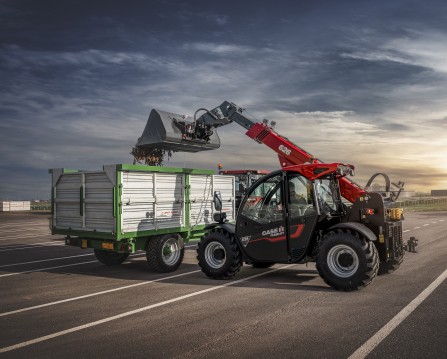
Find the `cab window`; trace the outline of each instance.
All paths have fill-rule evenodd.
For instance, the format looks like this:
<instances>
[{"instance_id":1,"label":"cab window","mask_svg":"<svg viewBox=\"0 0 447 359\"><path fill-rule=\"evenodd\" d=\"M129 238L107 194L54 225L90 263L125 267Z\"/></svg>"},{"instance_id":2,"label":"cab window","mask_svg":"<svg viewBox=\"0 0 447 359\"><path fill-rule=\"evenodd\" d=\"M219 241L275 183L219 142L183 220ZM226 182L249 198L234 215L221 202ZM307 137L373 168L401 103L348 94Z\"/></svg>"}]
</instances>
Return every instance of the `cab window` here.
<instances>
[{"instance_id":1,"label":"cab window","mask_svg":"<svg viewBox=\"0 0 447 359\"><path fill-rule=\"evenodd\" d=\"M261 224L265 224L277 221L282 221L284 212L283 209L282 190L281 181L282 179L280 175L276 175L267 179L251 190L246 199L244 206L241 211L242 215L252 220Z\"/></svg>"},{"instance_id":2,"label":"cab window","mask_svg":"<svg viewBox=\"0 0 447 359\"><path fill-rule=\"evenodd\" d=\"M295 218L315 214L314 202L312 192L312 182L308 180L300 174L289 175L288 182L289 193L288 200L289 210L289 214L291 218Z\"/></svg>"}]
</instances>

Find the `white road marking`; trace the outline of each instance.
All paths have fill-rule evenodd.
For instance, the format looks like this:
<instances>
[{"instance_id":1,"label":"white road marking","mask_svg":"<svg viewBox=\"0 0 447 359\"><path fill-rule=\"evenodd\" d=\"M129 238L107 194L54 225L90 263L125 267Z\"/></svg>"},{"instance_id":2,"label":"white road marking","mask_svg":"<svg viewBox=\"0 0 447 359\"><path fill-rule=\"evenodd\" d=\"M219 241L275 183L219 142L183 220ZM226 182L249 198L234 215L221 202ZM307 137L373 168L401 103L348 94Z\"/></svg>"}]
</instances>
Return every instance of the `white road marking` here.
<instances>
[{"instance_id":1,"label":"white road marking","mask_svg":"<svg viewBox=\"0 0 447 359\"><path fill-rule=\"evenodd\" d=\"M363 359L377 347L398 325L404 321L406 317L412 313L447 277L447 269L437 278L422 292L383 327L374 335L351 355L348 359Z\"/></svg>"},{"instance_id":2,"label":"white road marking","mask_svg":"<svg viewBox=\"0 0 447 359\"><path fill-rule=\"evenodd\" d=\"M431 224L425 224L422 226L426 227L424 226L429 226Z\"/></svg>"},{"instance_id":3,"label":"white road marking","mask_svg":"<svg viewBox=\"0 0 447 359\"><path fill-rule=\"evenodd\" d=\"M51 233L35 233L37 234L33 234L21 236L11 236L4 238L0 238L0 240L4 241L7 240L12 240L23 239L37 237L42 237L51 235Z\"/></svg>"},{"instance_id":4,"label":"white road marking","mask_svg":"<svg viewBox=\"0 0 447 359\"><path fill-rule=\"evenodd\" d=\"M41 222L43 221L35 222L28 222L24 221L23 223L17 223L5 224L0 226L0 230L5 229L19 227L19 228L24 227L31 226L29 225L36 226L40 226L45 227L45 225L48 229L48 222Z\"/></svg>"},{"instance_id":5,"label":"white road marking","mask_svg":"<svg viewBox=\"0 0 447 359\"><path fill-rule=\"evenodd\" d=\"M50 228L47 224L46 226L38 226L40 227L34 226L30 229L29 226L16 228L7 228L9 227L4 228L0 228L1 231L8 232L15 232L13 233L20 232L31 232L35 230L44 231L50 232Z\"/></svg>"},{"instance_id":6,"label":"white road marking","mask_svg":"<svg viewBox=\"0 0 447 359\"><path fill-rule=\"evenodd\" d=\"M402 232L404 233L409 232L411 230L406 230L404 231Z\"/></svg>"},{"instance_id":7,"label":"white road marking","mask_svg":"<svg viewBox=\"0 0 447 359\"><path fill-rule=\"evenodd\" d=\"M0 349L0 353L3 353L45 341L71 333L79 331L112 321L126 317L149 310L180 301L216 290L237 284L275 272L295 265L295 263L274 269L241 279L205 289L157 303L130 311L82 325L64 330L23 342L6 347Z\"/></svg>"},{"instance_id":8,"label":"white road marking","mask_svg":"<svg viewBox=\"0 0 447 359\"><path fill-rule=\"evenodd\" d=\"M66 244L64 243L54 243L53 241L53 244L37 245L28 245L25 247L18 247L8 248L4 249L0 247L0 252L17 250L32 249L38 248L42 248L56 246L63 246Z\"/></svg>"},{"instance_id":9,"label":"white road marking","mask_svg":"<svg viewBox=\"0 0 447 359\"><path fill-rule=\"evenodd\" d=\"M0 229L0 233L3 235L10 235L21 234L25 234L25 232L34 234L35 232L40 233L44 232L46 233L50 233L50 229L47 227L45 228L36 228L12 229Z\"/></svg>"},{"instance_id":10,"label":"white road marking","mask_svg":"<svg viewBox=\"0 0 447 359\"><path fill-rule=\"evenodd\" d=\"M3 277L11 276L29 273L42 271L55 269L73 266L75 266L92 263L98 263L97 259L92 261L82 262L73 264L57 266L44 268L39 269L31 270L26 271L9 273L0 275L0 278Z\"/></svg>"},{"instance_id":11,"label":"white road marking","mask_svg":"<svg viewBox=\"0 0 447 359\"><path fill-rule=\"evenodd\" d=\"M72 256L60 257L48 259L32 261L17 263L4 265L0 265L0 268L15 266L23 265L28 264L38 263L52 261L60 260L64 259L80 257L93 255L93 253L89 253L89 254L76 255Z\"/></svg>"},{"instance_id":12,"label":"white road marking","mask_svg":"<svg viewBox=\"0 0 447 359\"><path fill-rule=\"evenodd\" d=\"M417 226L419 227L415 227L414 229L419 229L421 227Z\"/></svg>"},{"instance_id":13,"label":"white road marking","mask_svg":"<svg viewBox=\"0 0 447 359\"><path fill-rule=\"evenodd\" d=\"M26 244L12 244L8 245L0 246L0 249L3 249L17 247L17 248L27 246L31 246L44 244L51 243L57 243L54 241L50 241L46 242L38 242ZM59 239L62 240L64 239Z\"/></svg>"},{"instance_id":14,"label":"white road marking","mask_svg":"<svg viewBox=\"0 0 447 359\"><path fill-rule=\"evenodd\" d=\"M68 267L75 266L92 263L98 263L97 259L92 261L82 262L78 263L63 265L38 269L9 273L0 275L0 278L3 277L18 275L23 274L37 272L48 270L56 269ZM132 257L146 255L144 254L133 254Z\"/></svg>"},{"instance_id":15,"label":"white road marking","mask_svg":"<svg viewBox=\"0 0 447 359\"><path fill-rule=\"evenodd\" d=\"M8 312L0 313L0 317L19 313L32 310L41 308L69 302L87 298L100 295L118 291L148 284L179 277L199 272L202 270L195 270L189 272L161 278L147 281L125 286L114 288L115 289L106 290L89 294L57 301L43 304L25 308L20 309Z\"/></svg>"}]
</instances>

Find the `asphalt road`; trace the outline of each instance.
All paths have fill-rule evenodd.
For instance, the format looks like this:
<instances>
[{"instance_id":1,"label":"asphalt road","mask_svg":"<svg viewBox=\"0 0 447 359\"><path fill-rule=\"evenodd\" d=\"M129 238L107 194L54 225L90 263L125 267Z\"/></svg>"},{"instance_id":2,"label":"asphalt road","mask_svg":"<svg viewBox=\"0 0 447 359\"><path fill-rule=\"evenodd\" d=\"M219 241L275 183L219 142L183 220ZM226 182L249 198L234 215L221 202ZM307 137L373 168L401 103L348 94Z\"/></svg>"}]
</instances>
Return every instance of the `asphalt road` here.
<instances>
[{"instance_id":1,"label":"asphalt road","mask_svg":"<svg viewBox=\"0 0 447 359\"><path fill-rule=\"evenodd\" d=\"M433 213L407 213L404 225L404 239L414 236L419 239L418 253L407 253L403 264L395 273L375 278L371 285L359 292L346 293L333 290L322 281L313 265L277 265L268 269L256 269L246 265L232 281L218 281L209 279L200 271L195 258L195 244L188 245L184 261L179 270L168 274L158 274L148 270L143 252L133 256L121 266L109 267L98 263L91 251L64 246L62 236L51 236L48 227L48 214L30 213L0 213L0 358L82 358L99 357L138 358L365 358L447 358L447 212Z\"/></svg>"}]
</instances>

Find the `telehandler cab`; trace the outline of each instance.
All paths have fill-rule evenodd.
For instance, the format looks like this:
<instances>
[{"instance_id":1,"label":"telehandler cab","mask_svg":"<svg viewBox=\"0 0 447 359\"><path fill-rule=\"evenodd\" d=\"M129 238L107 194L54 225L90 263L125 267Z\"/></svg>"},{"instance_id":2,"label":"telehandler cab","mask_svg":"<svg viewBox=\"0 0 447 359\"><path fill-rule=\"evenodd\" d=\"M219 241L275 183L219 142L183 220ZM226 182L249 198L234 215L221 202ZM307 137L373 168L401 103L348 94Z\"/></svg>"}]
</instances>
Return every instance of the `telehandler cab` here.
<instances>
[{"instance_id":1,"label":"telehandler cab","mask_svg":"<svg viewBox=\"0 0 447 359\"><path fill-rule=\"evenodd\" d=\"M387 274L397 269L402 262L404 254L402 231L402 209L392 207L403 187L403 183L394 184L398 189L397 194L389 190L389 177L381 173L387 184L387 198L376 192L369 192L347 177L354 175L354 166L340 163L323 163L289 140L274 131L274 123L266 121L256 123L242 115L243 109L232 103L226 102L211 111L202 108L195 113L193 122L187 123L178 115L167 113L170 121L158 121L157 130L160 138L146 140L142 137L137 145L143 150L176 150L195 151L220 147L220 143L215 128L235 122L247 129L246 135L258 142L266 145L277 153L282 169L268 174L252 185L242 200L235 224L225 221L225 213L215 213L215 223L208 226L208 230L198 243L197 256L202 271L211 278L226 279L233 277L240 269L244 262L260 268L266 268L276 263L304 263L315 260L317 270L326 283L336 289L348 291L358 290L368 285L377 274ZM215 210L220 211L222 206L219 193L214 193ZM160 128L160 122L170 128L163 132ZM206 112L197 119L196 114L201 110ZM152 127L149 119L146 129Z\"/></svg>"}]
</instances>

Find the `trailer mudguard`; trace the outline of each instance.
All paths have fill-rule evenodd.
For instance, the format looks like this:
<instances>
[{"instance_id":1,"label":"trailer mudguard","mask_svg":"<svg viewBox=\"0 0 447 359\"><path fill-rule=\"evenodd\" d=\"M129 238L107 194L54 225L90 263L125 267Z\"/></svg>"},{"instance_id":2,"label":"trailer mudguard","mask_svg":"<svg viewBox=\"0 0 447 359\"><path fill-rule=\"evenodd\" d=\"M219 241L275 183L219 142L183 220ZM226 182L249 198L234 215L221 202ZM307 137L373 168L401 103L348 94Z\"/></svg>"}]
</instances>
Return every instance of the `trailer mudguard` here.
<instances>
[{"instance_id":1,"label":"trailer mudguard","mask_svg":"<svg viewBox=\"0 0 447 359\"><path fill-rule=\"evenodd\" d=\"M371 241L376 241L377 239L376 235L373 232L373 231L361 223L353 222L347 222L343 223L340 223L329 228L329 230L338 229L338 228L342 229L344 228L351 229L361 234Z\"/></svg>"}]
</instances>

